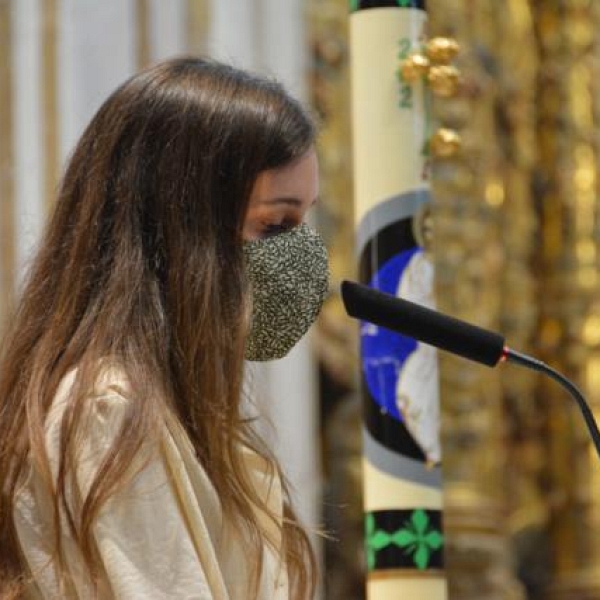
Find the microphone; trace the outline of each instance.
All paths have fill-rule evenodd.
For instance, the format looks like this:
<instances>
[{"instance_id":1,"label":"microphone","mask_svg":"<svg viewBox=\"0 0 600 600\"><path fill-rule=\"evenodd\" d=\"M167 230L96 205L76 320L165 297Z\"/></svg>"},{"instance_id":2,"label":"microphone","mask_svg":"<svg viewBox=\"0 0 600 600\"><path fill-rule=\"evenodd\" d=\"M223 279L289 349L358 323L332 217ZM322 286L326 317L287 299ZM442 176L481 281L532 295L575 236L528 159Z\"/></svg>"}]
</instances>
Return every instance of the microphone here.
<instances>
[{"instance_id":1,"label":"microphone","mask_svg":"<svg viewBox=\"0 0 600 600\"><path fill-rule=\"evenodd\" d=\"M424 307L418 304L381 292L369 287L344 280L341 285L342 297L346 311L349 316L375 324L441 349L491 367L495 366L504 356L504 337L498 334Z\"/></svg>"},{"instance_id":2,"label":"microphone","mask_svg":"<svg viewBox=\"0 0 600 600\"><path fill-rule=\"evenodd\" d=\"M505 345L504 337L500 335L414 303L354 282L343 281L341 285L342 300L349 316L378 325L435 347L491 367L506 361L546 374L564 387L577 402L589 431L598 456L600 459L600 434L592 412L580 390L566 377L540 360L514 350Z\"/></svg>"}]
</instances>

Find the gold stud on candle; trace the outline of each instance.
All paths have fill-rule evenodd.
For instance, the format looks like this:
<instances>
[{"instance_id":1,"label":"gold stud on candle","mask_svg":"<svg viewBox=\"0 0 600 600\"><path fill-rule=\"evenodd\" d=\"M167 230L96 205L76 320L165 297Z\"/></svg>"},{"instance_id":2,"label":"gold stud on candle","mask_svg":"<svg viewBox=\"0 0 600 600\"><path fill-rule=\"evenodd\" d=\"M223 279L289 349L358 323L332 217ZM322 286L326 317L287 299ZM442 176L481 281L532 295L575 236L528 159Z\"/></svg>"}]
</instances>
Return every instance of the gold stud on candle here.
<instances>
[{"instance_id":1,"label":"gold stud on candle","mask_svg":"<svg viewBox=\"0 0 600 600\"><path fill-rule=\"evenodd\" d=\"M434 94L441 97L450 97L455 95L458 90L460 82L459 71L455 67L447 65L433 65L428 72L428 81Z\"/></svg>"},{"instance_id":2,"label":"gold stud on candle","mask_svg":"<svg viewBox=\"0 0 600 600\"><path fill-rule=\"evenodd\" d=\"M406 83L414 83L427 74L430 66L430 62L428 58L421 54L413 54L401 63L400 71L403 79Z\"/></svg>"},{"instance_id":3,"label":"gold stud on candle","mask_svg":"<svg viewBox=\"0 0 600 600\"><path fill-rule=\"evenodd\" d=\"M449 158L455 156L459 152L462 147L462 140L459 134L454 130L445 128L441 128L433 135L430 141L430 146L432 154L436 157L441 158Z\"/></svg>"},{"instance_id":4,"label":"gold stud on candle","mask_svg":"<svg viewBox=\"0 0 600 600\"><path fill-rule=\"evenodd\" d=\"M438 37L430 39L426 46L426 54L432 62L448 64L456 56L460 48L459 44L454 39L441 37Z\"/></svg>"}]
</instances>

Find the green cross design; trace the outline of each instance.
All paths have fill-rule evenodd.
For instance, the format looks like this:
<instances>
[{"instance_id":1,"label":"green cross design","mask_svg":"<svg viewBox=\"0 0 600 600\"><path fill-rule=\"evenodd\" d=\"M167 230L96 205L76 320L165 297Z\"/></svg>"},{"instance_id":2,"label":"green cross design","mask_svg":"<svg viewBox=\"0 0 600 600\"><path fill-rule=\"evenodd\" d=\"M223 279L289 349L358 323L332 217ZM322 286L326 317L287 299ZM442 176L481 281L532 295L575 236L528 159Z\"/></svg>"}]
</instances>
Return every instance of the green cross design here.
<instances>
[{"instance_id":1,"label":"green cross design","mask_svg":"<svg viewBox=\"0 0 600 600\"><path fill-rule=\"evenodd\" d=\"M402 7L410 7L412 2L412 0L397 0L399 6Z\"/></svg>"},{"instance_id":2,"label":"green cross design","mask_svg":"<svg viewBox=\"0 0 600 600\"><path fill-rule=\"evenodd\" d=\"M405 527L391 533L376 529L375 518L371 512L366 515L366 549L368 570L374 570L377 552L393 544L404 549L406 554L413 554L412 558L419 571L427 568L431 554L443 546L443 536L441 532L429 527L429 517L423 509L415 509L411 515L410 519L405 523Z\"/></svg>"}]
</instances>

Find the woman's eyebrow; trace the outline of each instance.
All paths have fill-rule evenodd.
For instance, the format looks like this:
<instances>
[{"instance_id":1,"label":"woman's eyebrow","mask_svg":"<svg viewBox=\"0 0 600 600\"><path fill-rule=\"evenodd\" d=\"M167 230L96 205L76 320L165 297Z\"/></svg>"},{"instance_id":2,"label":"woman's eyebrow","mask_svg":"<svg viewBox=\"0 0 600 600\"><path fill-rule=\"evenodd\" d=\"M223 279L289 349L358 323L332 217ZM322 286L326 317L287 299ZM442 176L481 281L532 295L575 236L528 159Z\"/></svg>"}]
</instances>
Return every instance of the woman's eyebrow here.
<instances>
[{"instance_id":1,"label":"woman's eyebrow","mask_svg":"<svg viewBox=\"0 0 600 600\"><path fill-rule=\"evenodd\" d=\"M281 204L285 204L290 205L296 207L301 207L303 203L300 199L293 197L278 197L276 198L268 199L262 201L262 204L274 205ZM311 206L318 202L319 198L317 197L311 202Z\"/></svg>"},{"instance_id":2,"label":"woman's eyebrow","mask_svg":"<svg viewBox=\"0 0 600 600\"><path fill-rule=\"evenodd\" d=\"M293 197L279 197L261 201L264 204L273 205L282 204L286 204L298 207L302 205L302 203L300 199Z\"/></svg>"}]
</instances>

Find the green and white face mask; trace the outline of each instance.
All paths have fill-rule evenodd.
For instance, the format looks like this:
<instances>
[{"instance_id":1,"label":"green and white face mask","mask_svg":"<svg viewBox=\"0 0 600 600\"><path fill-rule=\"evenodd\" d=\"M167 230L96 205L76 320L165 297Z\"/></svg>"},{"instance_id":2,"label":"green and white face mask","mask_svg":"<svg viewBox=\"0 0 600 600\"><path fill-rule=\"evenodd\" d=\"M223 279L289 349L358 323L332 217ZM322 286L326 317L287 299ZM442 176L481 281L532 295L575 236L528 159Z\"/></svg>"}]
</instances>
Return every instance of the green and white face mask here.
<instances>
[{"instance_id":1,"label":"green and white face mask","mask_svg":"<svg viewBox=\"0 0 600 600\"><path fill-rule=\"evenodd\" d=\"M321 236L304 223L284 233L245 243L244 250L248 274L252 289L252 316L251 329L246 345L246 360L265 361L281 358L286 355L307 331L316 318L321 308L327 292L329 278L327 252Z\"/></svg>"}]
</instances>

